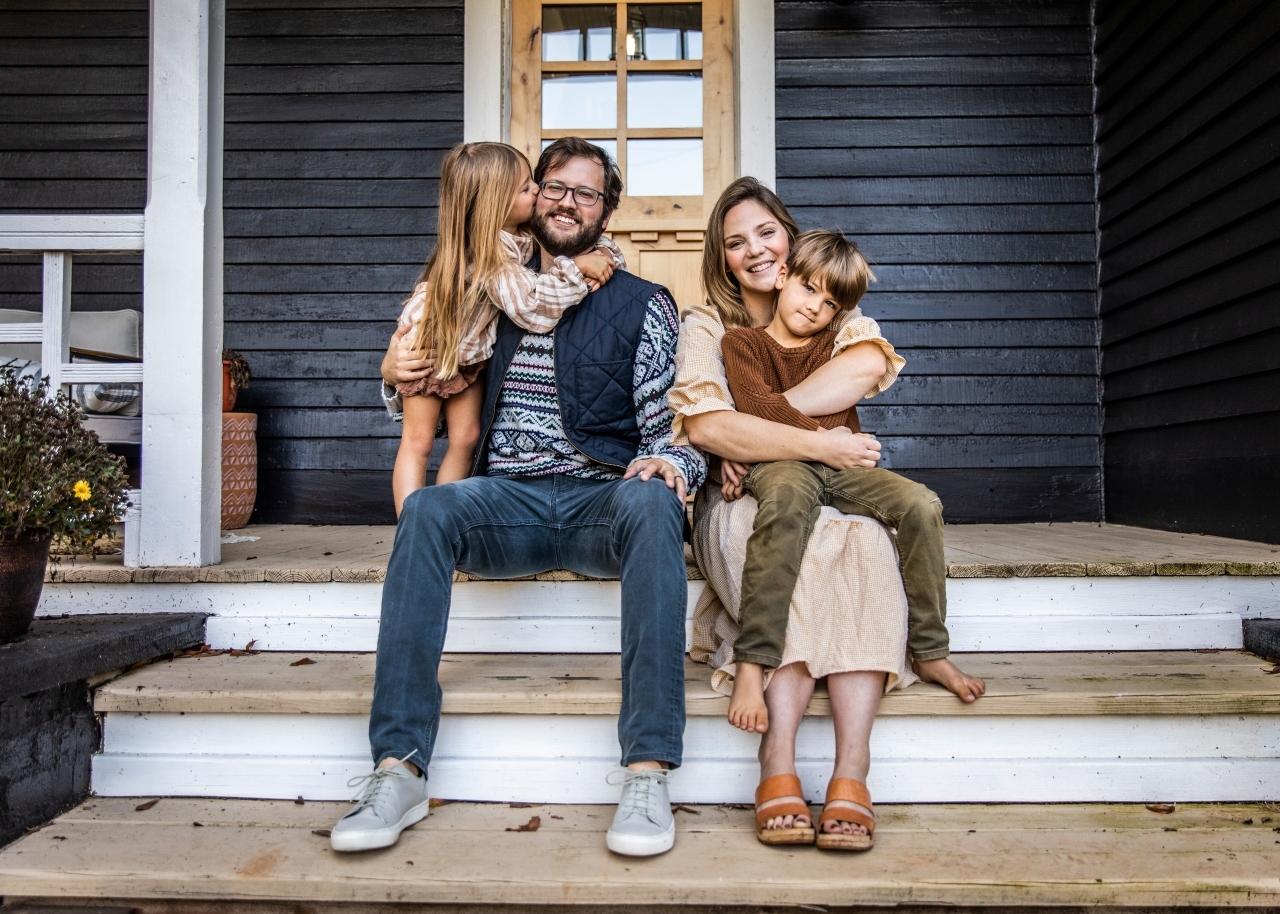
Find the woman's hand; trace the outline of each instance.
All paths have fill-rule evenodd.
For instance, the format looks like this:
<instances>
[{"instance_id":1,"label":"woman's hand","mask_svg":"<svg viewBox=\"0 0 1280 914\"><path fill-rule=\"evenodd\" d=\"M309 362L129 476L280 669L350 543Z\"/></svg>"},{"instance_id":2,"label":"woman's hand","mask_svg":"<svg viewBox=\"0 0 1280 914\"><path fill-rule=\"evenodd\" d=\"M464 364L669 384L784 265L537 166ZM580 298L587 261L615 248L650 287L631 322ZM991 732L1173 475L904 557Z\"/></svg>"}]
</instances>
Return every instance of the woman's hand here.
<instances>
[{"instance_id":1,"label":"woman's hand","mask_svg":"<svg viewBox=\"0 0 1280 914\"><path fill-rule=\"evenodd\" d=\"M737 500L742 497L743 491L741 484L735 484L726 476L722 484L722 496L725 502L732 502Z\"/></svg>"},{"instance_id":2,"label":"woman's hand","mask_svg":"<svg viewBox=\"0 0 1280 914\"><path fill-rule=\"evenodd\" d=\"M436 350L419 350L414 348L411 333L414 328L409 326L399 326L394 332L381 365L381 374L385 383L392 386L421 379L429 375L434 369L436 358Z\"/></svg>"},{"instance_id":3,"label":"woman's hand","mask_svg":"<svg viewBox=\"0 0 1280 914\"><path fill-rule=\"evenodd\" d=\"M615 269L614 260L595 249L572 259L582 273L592 291L596 291L610 279Z\"/></svg>"},{"instance_id":4,"label":"woman's hand","mask_svg":"<svg viewBox=\"0 0 1280 914\"><path fill-rule=\"evenodd\" d=\"M877 466L881 456L881 445L873 436L862 433L853 433L847 427L841 426L820 433L820 461L836 470L842 470L856 467L873 468Z\"/></svg>"}]
</instances>

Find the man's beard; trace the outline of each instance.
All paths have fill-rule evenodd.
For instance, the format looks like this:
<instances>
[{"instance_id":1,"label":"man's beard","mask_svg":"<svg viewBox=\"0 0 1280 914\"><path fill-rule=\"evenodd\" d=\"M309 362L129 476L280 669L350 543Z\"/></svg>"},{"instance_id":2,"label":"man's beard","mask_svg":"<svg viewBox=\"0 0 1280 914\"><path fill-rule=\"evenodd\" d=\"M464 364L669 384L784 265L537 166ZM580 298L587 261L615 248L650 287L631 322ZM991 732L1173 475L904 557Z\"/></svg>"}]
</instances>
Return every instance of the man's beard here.
<instances>
[{"instance_id":1,"label":"man's beard","mask_svg":"<svg viewBox=\"0 0 1280 914\"><path fill-rule=\"evenodd\" d=\"M600 218L590 221L583 220L580 213L567 208L557 207L543 214L535 213L529 226L536 241L553 257L574 257L593 249L601 237L603 218L603 206ZM553 234L548 228L551 218L562 213L580 221L577 231L567 238L562 235Z\"/></svg>"}]
</instances>

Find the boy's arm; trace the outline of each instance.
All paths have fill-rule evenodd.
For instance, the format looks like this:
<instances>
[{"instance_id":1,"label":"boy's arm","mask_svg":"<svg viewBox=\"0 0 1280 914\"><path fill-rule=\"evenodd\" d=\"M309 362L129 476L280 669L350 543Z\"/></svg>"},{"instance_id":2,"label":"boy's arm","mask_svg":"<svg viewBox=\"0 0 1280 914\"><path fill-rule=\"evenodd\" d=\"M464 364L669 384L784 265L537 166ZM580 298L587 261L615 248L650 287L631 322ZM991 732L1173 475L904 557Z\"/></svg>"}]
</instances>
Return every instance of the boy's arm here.
<instances>
[{"instance_id":1,"label":"boy's arm","mask_svg":"<svg viewBox=\"0 0 1280 914\"><path fill-rule=\"evenodd\" d=\"M757 349L751 334L731 331L724 337L722 347L727 379L738 411L796 428L817 431L823 428L816 419L805 415L793 407L783 394L772 391L757 366L767 360L767 353Z\"/></svg>"}]
</instances>

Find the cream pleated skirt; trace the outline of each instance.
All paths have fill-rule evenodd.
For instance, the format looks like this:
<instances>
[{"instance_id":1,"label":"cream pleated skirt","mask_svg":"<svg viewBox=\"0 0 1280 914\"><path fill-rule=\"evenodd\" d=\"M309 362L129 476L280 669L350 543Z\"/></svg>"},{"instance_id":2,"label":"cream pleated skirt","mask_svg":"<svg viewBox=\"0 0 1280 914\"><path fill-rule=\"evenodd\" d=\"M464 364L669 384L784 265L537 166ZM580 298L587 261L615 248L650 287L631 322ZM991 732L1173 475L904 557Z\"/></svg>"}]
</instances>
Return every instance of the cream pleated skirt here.
<instances>
[{"instance_id":1,"label":"cream pleated skirt","mask_svg":"<svg viewBox=\"0 0 1280 914\"><path fill-rule=\"evenodd\" d=\"M894 543L890 532L873 519L844 514L825 506L814 527L803 561L790 608L782 666L804 661L814 679L840 672L881 671L887 673L885 689L904 688L917 680L907 658L907 605ZM750 495L728 504L715 493L707 492L708 504L700 511L693 533L694 555L708 583L694 611L691 658L713 667L711 686L716 692L731 694L734 672L733 645L739 633L738 618L746 543L752 531L757 505Z\"/></svg>"}]
</instances>

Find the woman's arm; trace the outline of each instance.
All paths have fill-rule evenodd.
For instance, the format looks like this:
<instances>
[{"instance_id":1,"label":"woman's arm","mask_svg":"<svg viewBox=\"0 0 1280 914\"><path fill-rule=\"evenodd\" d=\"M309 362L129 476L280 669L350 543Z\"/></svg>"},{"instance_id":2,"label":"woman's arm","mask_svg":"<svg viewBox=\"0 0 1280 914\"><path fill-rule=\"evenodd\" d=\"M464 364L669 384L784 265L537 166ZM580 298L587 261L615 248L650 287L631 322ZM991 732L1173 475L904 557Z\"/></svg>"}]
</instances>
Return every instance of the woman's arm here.
<instances>
[{"instance_id":1,"label":"woman's arm","mask_svg":"<svg viewBox=\"0 0 1280 914\"><path fill-rule=\"evenodd\" d=\"M867 341L848 347L783 395L798 412L811 417L830 415L853 407L878 385L888 370L888 360L880 346L876 342Z\"/></svg>"},{"instance_id":2,"label":"woman's arm","mask_svg":"<svg viewBox=\"0 0 1280 914\"><path fill-rule=\"evenodd\" d=\"M786 460L817 461L837 469L876 466L880 456L880 443L868 435L855 435L844 426L828 431L810 431L798 429L732 410L725 409L685 417L684 425L692 443L705 451L709 451L729 460L746 463Z\"/></svg>"}]
</instances>

